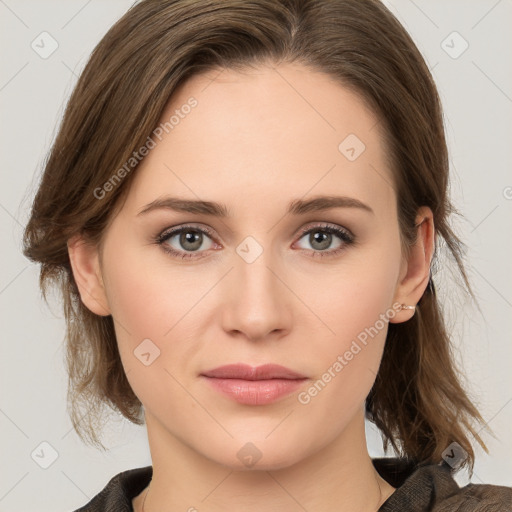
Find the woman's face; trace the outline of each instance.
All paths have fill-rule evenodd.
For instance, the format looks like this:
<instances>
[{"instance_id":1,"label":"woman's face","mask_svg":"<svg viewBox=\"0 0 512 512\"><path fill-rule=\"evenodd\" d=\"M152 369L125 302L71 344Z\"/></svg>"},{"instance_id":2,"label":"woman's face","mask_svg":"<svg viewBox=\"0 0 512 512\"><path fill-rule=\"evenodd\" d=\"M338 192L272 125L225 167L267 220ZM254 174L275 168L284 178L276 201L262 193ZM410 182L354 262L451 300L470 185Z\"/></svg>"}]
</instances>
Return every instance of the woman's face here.
<instances>
[{"instance_id":1,"label":"woman's face","mask_svg":"<svg viewBox=\"0 0 512 512\"><path fill-rule=\"evenodd\" d=\"M138 168L125 203L106 232L100 260L106 303L115 321L119 349L128 380L144 406L150 436L181 445L225 466L243 468L260 457L258 468L288 467L334 442L363 414L363 405L378 372L387 330L385 319L395 317L394 302L404 302L398 286L407 266L401 256L395 194L377 119L359 97L326 76L299 66L281 65L276 68L262 67L243 74L228 70L193 77L178 90L161 119L172 122L152 136L153 146ZM241 363L252 366L279 364L303 376L304 380L251 383L203 376L217 367ZM346 199L326 209L324 201L308 203L323 196ZM171 209L171 197L182 202L187 208ZM157 207L156 201L168 202L168 207Z\"/></svg>"}]
</instances>

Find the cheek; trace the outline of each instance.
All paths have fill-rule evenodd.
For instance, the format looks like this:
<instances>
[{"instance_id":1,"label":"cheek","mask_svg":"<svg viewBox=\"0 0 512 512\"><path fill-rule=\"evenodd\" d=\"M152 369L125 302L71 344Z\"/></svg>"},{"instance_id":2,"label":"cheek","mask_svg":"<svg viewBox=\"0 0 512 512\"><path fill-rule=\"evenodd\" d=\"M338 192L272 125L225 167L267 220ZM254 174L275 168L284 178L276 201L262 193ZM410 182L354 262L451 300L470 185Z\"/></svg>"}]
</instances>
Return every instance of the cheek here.
<instances>
[{"instance_id":1,"label":"cheek","mask_svg":"<svg viewBox=\"0 0 512 512\"><path fill-rule=\"evenodd\" d=\"M328 275L319 271L317 275L309 278L306 283L307 288L302 291L303 297L307 296L312 310L318 312L319 316L330 329L332 336L344 343L351 340L366 328L373 326L380 317L388 311L393 302L398 278L400 251L397 244L391 244L385 248L382 244L380 246L359 251L354 251L346 261L342 262L337 270ZM321 337L329 340L329 330L325 329L326 335Z\"/></svg>"},{"instance_id":2,"label":"cheek","mask_svg":"<svg viewBox=\"0 0 512 512\"><path fill-rule=\"evenodd\" d=\"M342 380L344 392L354 392L360 387L370 383L377 373L387 332L386 312L389 312L389 299L392 291L384 279L380 284L373 279L365 280L361 279L353 282L345 281L345 292L338 293L337 297L325 302L322 318L332 332L324 336L316 336L315 353L322 366L317 369L322 374L329 371L343 376L338 382Z\"/></svg>"},{"instance_id":3,"label":"cheek","mask_svg":"<svg viewBox=\"0 0 512 512\"><path fill-rule=\"evenodd\" d=\"M369 273L366 277L356 280L346 280L344 290L338 290L335 301L333 294L330 301L325 300L322 318L335 334L329 333L323 336L315 336L314 350L310 352L310 360L314 362L315 374L311 383L297 398L310 418L318 425L329 425L333 432L343 429L361 406L374 384L384 349L388 324L386 320L389 316L389 308L393 288L385 274Z\"/></svg>"},{"instance_id":4,"label":"cheek","mask_svg":"<svg viewBox=\"0 0 512 512\"><path fill-rule=\"evenodd\" d=\"M169 278L165 279L157 272L148 271L147 265L137 265L135 261L130 262L126 258L117 261L109 276L109 301L115 322L117 344L126 376L134 393L145 406L151 407L153 403L165 403L172 395L174 403L179 403L178 397L182 395L181 389L171 377L175 373L171 362L187 360L185 354L179 354L180 350L185 349L185 343L171 343L173 337L179 336L180 320L186 313L186 305L192 300L177 296L177 290L181 290L181 285Z\"/></svg>"},{"instance_id":5,"label":"cheek","mask_svg":"<svg viewBox=\"0 0 512 512\"><path fill-rule=\"evenodd\" d=\"M123 339L129 339L131 343L139 343L146 338L154 338L157 343L165 340L166 336L200 298L208 284L197 279L192 268L184 269L166 262L155 248L139 247L132 248L128 246L116 254L112 252L106 270L108 278L107 287L108 300L114 317L123 328L119 328Z\"/></svg>"},{"instance_id":6,"label":"cheek","mask_svg":"<svg viewBox=\"0 0 512 512\"><path fill-rule=\"evenodd\" d=\"M185 313L184 308L189 301L179 295L183 288L178 281L174 280L167 269L155 266L147 256L147 248L132 247L127 239L117 241L116 235L106 242L104 253L104 271L107 297L114 321L119 351L128 379L134 379L142 371L148 378L160 364L162 352L165 352L165 342L171 335L165 336ZM143 362L154 361L146 367ZM141 356L149 352L150 356Z\"/></svg>"},{"instance_id":7,"label":"cheek","mask_svg":"<svg viewBox=\"0 0 512 512\"><path fill-rule=\"evenodd\" d=\"M385 343L389 318L394 317L395 311L392 307L399 270L400 250L397 239L386 245L382 241L365 251L361 251L346 265L341 265L339 272L330 276L308 281L308 289L313 281L318 285L314 294L311 289L301 291L312 298L311 309L317 313L323 324L319 328L324 334L315 336L315 358L318 362L316 377L321 380L320 387L327 382L328 392L322 392L325 401L331 399L339 403L354 403L365 398L371 387L377 374ZM319 293L322 288L326 293Z\"/></svg>"},{"instance_id":8,"label":"cheek","mask_svg":"<svg viewBox=\"0 0 512 512\"><path fill-rule=\"evenodd\" d=\"M183 391L171 375L175 375L178 380L182 380L180 374L194 374L197 370L194 365L201 347L201 319L205 317L211 296L205 296L214 286L219 279L218 275L210 271L204 271L200 276L197 268L170 262L155 248L131 246L128 241L113 237L105 246L104 254L107 296L115 322L116 336L121 360L132 389L142 402L150 404L165 395L179 397L183 395ZM122 241L125 245L119 250Z\"/></svg>"}]
</instances>

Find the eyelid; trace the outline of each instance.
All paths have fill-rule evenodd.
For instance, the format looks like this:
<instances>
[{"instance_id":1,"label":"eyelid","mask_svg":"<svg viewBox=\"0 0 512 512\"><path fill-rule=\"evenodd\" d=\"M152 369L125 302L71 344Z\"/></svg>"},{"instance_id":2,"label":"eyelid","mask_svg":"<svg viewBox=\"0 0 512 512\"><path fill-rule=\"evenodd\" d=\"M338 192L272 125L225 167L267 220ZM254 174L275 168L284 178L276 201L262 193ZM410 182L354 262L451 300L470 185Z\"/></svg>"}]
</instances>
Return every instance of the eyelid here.
<instances>
[{"instance_id":1,"label":"eyelid","mask_svg":"<svg viewBox=\"0 0 512 512\"><path fill-rule=\"evenodd\" d=\"M166 241L164 240L170 237L170 236L180 232L188 228L192 230L193 229L207 234L212 238L216 238L216 233L212 229L208 227L203 225L199 226L192 224L184 224L176 226L167 228L159 234L157 235L156 239L162 241Z\"/></svg>"},{"instance_id":2,"label":"eyelid","mask_svg":"<svg viewBox=\"0 0 512 512\"><path fill-rule=\"evenodd\" d=\"M349 229L342 226L337 225L324 222L320 222L303 228L299 231L298 236L301 237L311 231L315 229L322 230L333 230L336 232L342 231L340 232L346 233L346 235L352 239L356 238Z\"/></svg>"},{"instance_id":3,"label":"eyelid","mask_svg":"<svg viewBox=\"0 0 512 512\"><path fill-rule=\"evenodd\" d=\"M207 226L203 225L198 226L193 223L189 224L185 224L167 228L158 235L157 238L163 240L173 234L187 228L194 229L204 232L213 238L216 238L216 232ZM301 237L314 229L333 229L345 232L350 238L355 238L352 232L348 228L320 221L319 222L308 225L300 229L296 236Z\"/></svg>"}]
</instances>

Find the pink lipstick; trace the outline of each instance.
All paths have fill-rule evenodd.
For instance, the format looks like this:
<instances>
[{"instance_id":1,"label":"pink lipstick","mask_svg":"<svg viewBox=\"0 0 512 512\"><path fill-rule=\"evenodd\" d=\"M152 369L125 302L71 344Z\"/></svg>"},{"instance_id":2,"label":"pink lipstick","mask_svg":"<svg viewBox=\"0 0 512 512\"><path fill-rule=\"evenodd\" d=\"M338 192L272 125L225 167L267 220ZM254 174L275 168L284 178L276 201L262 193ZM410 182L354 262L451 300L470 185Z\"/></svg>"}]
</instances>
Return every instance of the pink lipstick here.
<instances>
[{"instance_id":1,"label":"pink lipstick","mask_svg":"<svg viewBox=\"0 0 512 512\"><path fill-rule=\"evenodd\" d=\"M201 374L213 388L242 404L253 405L263 405L272 403L283 397L288 395L300 388L308 378L283 366L272 364L267 364L256 367L241 363L222 366Z\"/></svg>"}]
</instances>

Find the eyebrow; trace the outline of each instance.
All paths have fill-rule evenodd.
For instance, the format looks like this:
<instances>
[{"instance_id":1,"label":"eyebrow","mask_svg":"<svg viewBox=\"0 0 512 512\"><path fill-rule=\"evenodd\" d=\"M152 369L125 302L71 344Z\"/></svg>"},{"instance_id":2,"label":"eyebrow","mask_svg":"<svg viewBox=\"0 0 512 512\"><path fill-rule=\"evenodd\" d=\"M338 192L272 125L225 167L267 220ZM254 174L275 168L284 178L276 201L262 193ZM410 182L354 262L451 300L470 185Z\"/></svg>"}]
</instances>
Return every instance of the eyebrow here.
<instances>
[{"instance_id":1,"label":"eyebrow","mask_svg":"<svg viewBox=\"0 0 512 512\"><path fill-rule=\"evenodd\" d=\"M143 215L155 210L162 209L168 209L180 212L195 214L200 214L224 218L231 216L227 207L223 204L211 201L197 200L192 200L174 197L166 197L155 200L143 207L137 216ZM297 199L292 201L288 204L287 213L294 215L303 215L307 213L322 211L334 208L357 208L375 215L371 207L357 199L344 196L317 196L308 200Z\"/></svg>"}]
</instances>

